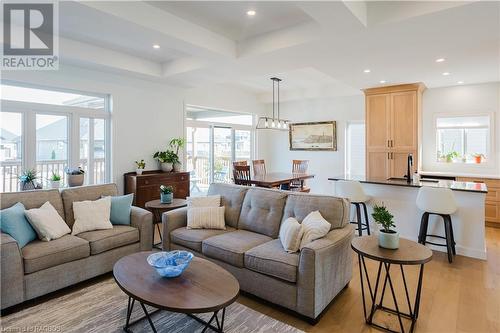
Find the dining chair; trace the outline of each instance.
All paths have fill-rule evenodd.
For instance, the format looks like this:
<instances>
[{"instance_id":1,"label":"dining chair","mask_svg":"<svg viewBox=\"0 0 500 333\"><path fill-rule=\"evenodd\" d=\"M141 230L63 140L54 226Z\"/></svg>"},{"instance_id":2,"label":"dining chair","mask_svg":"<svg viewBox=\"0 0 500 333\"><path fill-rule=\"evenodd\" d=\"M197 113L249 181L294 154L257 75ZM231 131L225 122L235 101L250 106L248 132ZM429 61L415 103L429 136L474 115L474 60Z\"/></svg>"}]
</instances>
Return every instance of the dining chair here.
<instances>
[{"instance_id":1,"label":"dining chair","mask_svg":"<svg viewBox=\"0 0 500 333\"><path fill-rule=\"evenodd\" d=\"M250 186L252 185L250 181L251 180L250 171L250 166L246 165L234 165L233 168L233 173L234 183L237 185L241 185Z\"/></svg>"},{"instance_id":2,"label":"dining chair","mask_svg":"<svg viewBox=\"0 0 500 333\"><path fill-rule=\"evenodd\" d=\"M253 167L254 177L261 176L266 174L265 160L253 160L252 163L253 163Z\"/></svg>"},{"instance_id":3,"label":"dining chair","mask_svg":"<svg viewBox=\"0 0 500 333\"><path fill-rule=\"evenodd\" d=\"M239 161L233 161L233 167L237 165L240 166L246 166L248 165L246 160L243 160Z\"/></svg>"},{"instance_id":4,"label":"dining chair","mask_svg":"<svg viewBox=\"0 0 500 333\"><path fill-rule=\"evenodd\" d=\"M295 174L304 174L307 172L308 166L308 160L292 160L292 173ZM311 188L305 187L305 181L303 180L293 180L290 184L290 190L295 191L309 193Z\"/></svg>"}]
</instances>

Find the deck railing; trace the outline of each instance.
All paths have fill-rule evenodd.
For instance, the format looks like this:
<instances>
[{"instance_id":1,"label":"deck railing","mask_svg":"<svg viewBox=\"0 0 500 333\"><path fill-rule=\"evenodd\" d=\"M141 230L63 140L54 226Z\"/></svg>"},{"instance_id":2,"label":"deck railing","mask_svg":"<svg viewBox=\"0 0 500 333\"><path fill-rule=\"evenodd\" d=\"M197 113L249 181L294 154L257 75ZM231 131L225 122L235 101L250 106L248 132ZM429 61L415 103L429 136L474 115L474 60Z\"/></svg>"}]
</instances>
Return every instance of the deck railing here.
<instances>
[{"instance_id":1,"label":"deck railing","mask_svg":"<svg viewBox=\"0 0 500 333\"><path fill-rule=\"evenodd\" d=\"M19 177L22 172L22 165L21 161L5 161L0 163L0 192L13 192L19 190ZM45 161L36 161L36 167L37 175L40 179L36 180L41 183L44 188L48 188L51 175L52 177L52 172L58 173L61 177L62 183L66 185L66 175L65 170L67 167L67 160L49 160ZM105 160L103 159L94 159L94 184L105 183ZM85 170L87 170L87 160L80 160L80 166Z\"/></svg>"},{"instance_id":2,"label":"deck railing","mask_svg":"<svg viewBox=\"0 0 500 333\"><path fill-rule=\"evenodd\" d=\"M208 186L210 183L210 162L208 157L196 157L194 158L188 157L187 161L186 170L194 172L193 173L192 177L196 177L198 184ZM219 157L215 159L214 181L217 182L232 183L231 170L231 159L228 157Z\"/></svg>"}]
</instances>

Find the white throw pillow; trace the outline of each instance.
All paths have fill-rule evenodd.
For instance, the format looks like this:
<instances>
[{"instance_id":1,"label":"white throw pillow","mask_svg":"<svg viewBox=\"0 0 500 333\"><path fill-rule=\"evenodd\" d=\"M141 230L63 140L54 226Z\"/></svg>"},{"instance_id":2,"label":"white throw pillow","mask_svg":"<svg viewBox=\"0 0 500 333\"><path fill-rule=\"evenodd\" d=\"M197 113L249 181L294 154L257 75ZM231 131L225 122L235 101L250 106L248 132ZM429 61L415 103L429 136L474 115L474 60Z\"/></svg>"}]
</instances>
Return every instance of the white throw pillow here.
<instances>
[{"instance_id":1,"label":"white throw pillow","mask_svg":"<svg viewBox=\"0 0 500 333\"><path fill-rule=\"evenodd\" d=\"M94 201L87 201L73 202L73 209L75 222L74 223L71 235L76 235L83 232L96 230L109 229L114 228L110 221L111 203L111 197L108 196Z\"/></svg>"},{"instance_id":2,"label":"white throw pillow","mask_svg":"<svg viewBox=\"0 0 500 333\"><path fill-rule=\"evenodd\" d=\"M293 217L289 217L281 225L279 233L279 237L284 249L289 253L293 253L298 251L304 231L300 223Z\"/></svg>"},{"instance_id":3,"label":"white throw pillow","mask_svg":"<svg viewBox=\"0 0 500 333\"><path fill-rule=\"evenodd\" d=\"M25 212L26 217L42 241L48 241L59 238L71 232L71 230L53 206L48 201L39 208L27 210Z\"/></svg>"},{"instance_id":4,"label":"white throw pillow","mask_svg":"<svg viewBox=\"0 0 500 333\"><path fill-rule=\"evenodd\" d=\"M300 245L300 249L301 249L308 244L313 241L320 238L324 237L330 230L331 224L323 218L319 211L313 211L306 216L302 222L302 228L304 229L304 233Z\"/></svg>"},{"instance_id":5,"label":"white throw pillow","mask_svg":"<svg viewBox=\"0 0 500 333\"><path fill-rule=\"evenodd\" d=\"M213 196L192 197L188 197L187 200L187 204L188 208L195 207L220 207L221 205L221 196L219 195L211 195Z\"/></svg>"},{"instance_id":6,"label":"white throw pillow","mask_svg":"<svg viewBox=\"0 0 500 333\"><path fill-rule=\"evenodd\" d=\"M187 216L187 229L217 229L226 230L224 217L225 207L193 207L188 209Z\"/></svg>"}]
</instances>

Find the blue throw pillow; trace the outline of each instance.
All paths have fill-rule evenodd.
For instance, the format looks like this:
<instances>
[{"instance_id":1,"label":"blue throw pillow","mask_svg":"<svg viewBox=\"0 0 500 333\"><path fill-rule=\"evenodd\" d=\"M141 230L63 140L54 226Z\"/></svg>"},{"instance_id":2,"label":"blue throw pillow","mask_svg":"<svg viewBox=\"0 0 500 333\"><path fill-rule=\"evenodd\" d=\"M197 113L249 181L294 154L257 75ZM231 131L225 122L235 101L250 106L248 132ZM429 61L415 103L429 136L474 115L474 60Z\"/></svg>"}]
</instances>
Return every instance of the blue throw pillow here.
<instances>
[{"instance_id":1,"label":"blue throw pillow","mask_svg":"<svg viewBox=\"0 0 500 333\"><path fill-rule=\"evenodd\" d=\"M110 220L112 224L117 225L131 225L131 219L130 217L131 213L131 208L134 196L134 194L127 194L129 195L117 196L111 196L111 209Z\"/></svg>"},{"instance_id":2,"label":"blue throw pillow","mask_svg":"<svg viewBox=\"0 0 500 333\"><path fill-rule=\"evenodd\" d=\"M0 228L2 232L8 234L18 242L20 248L24 247L27 244L37 238L36 232L29 223L25 216L25 206L21 203L17 203L8 209L0 210Z\"/></svg>"}]
</instances>

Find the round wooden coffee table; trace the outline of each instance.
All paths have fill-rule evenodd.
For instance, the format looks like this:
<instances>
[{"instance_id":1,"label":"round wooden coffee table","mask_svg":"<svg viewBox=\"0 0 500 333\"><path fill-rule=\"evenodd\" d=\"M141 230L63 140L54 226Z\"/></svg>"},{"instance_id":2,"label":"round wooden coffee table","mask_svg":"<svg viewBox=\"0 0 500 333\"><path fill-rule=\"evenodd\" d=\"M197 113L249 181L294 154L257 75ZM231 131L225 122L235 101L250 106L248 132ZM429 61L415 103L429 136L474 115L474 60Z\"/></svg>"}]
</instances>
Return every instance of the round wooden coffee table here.
<instances>
[{"instance_id":1,"label":"round wooden coffee table","mask_svg":"<svg viewBox=\"0 0 500 333\"><path fill-rule=\"evenodd\" d=\"M146 317L154 333L157 331L151 318L152 313L148 313L145 304L157 308L154 312L162 310L173 312L184 313L205 325L204 331L209 328L217 332L223 332L226 307L235 302L239 293L239 283L233 275L219 266L205 259L194 257L189 266L178 278L163 278L147 263L146 259L152 252L138 252L122 258L114 265L113 272L116 283L129 297L128 301L126 322L124 331L131 332L129 327ZM135 301L139 302L146 316L131 323L130 318ZM193 314L213 312L211 319L206 322ZM217 315L222 310L221 318ZM216 326L211 325L215 319Z\"/></svg>"},{"instance_id":2,"label":"round wooden coffee table","mask_svg":"<svg viewBox=\"0 0 500 333\"><path fill-rule=\"evenodd\" d=\"M398 332L389 328L373 322L374 315L377 310L383 311L397 315L401 331L402 333L406 331L403 324L403 318L409 319L411 323L408 331L413 332L416 321L418 317L423 277L424 265L432 259L432 251L426 247L415 242L401 238L399 242L399 248L395 250L386 249L379 247L377 236L363 236L352 239L351 248L358 254L361 287L363 302L363 309L366 323L379 329L390 332ZM405 292L406 299L407 313L401 310L396 297L393 280L390 275L391 264L400 266L400 270ZM407 280L405 275L403 265L420 265L414 305L411 304L407 285ZM365 261L365 257L379 262L377 275L375 284L371 283ZM394 310L383 305L384 295L388 284L389 286L395 307ZM365 301L365 285L363 276L365 276L371 302L371 307L367 310L367 305ZM384 268L385 276L382 283L381 279L382 267ZM380 284L383 284L381 295L378 294ZM380 299L379 303L376 302L379 297Z\"/></svg>"},{"instance_id":3,"label":"round wooden coffee table","mask_svg":"<svg viewBox=\"0 0 500 333\"><path fill-rule=\"evenodd\" d=\"M162 232L159 227L162 222L162 213L173 210L179 208L187 206L187 200L178 198L174 198L171 204L161 203L160 199L149 201L145 203L145 208L149 210L153 213L153 223L158 230L160 237L160 243L154 243L154 236L153 239L153 247L157 248L162 249L161 245L162 243Z\"/></svg>"}]
</instances>

